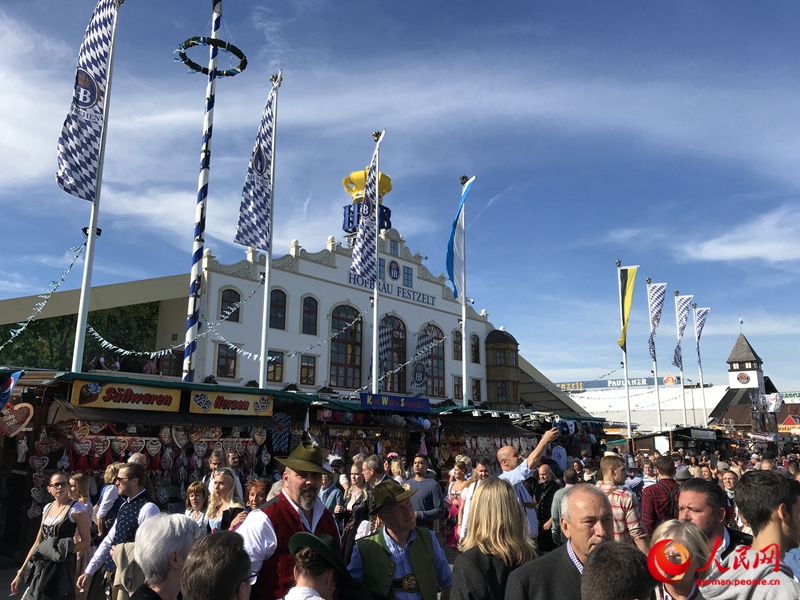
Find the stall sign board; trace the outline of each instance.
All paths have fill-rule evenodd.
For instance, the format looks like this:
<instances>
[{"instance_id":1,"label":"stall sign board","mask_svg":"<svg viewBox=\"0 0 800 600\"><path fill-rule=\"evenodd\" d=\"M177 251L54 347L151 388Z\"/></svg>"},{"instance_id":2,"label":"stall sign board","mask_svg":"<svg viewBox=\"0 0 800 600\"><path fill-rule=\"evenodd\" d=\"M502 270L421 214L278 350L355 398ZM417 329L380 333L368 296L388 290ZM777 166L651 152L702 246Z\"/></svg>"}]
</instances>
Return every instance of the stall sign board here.
<instances>
[{"instance_id":1,"label":"stall sign board","mask_svg":"<svg viewBox=\"0 0 800 600\"><path fill-rule=\"evenodd\" d=\"M710 431L694 429L691 429L691 436L693 439L710 440L715 440L717 439L716 435L716 431Z\"/></svg>"},{"instance_id":2,"label":"stall sign board","mask_svg":"<svg viewBox=\"0 0 800 600\"><path fill-rule=\"evenodd\" d=\"M147 410L167 412L178 412L180 403L180 391L175 389L155 387L127 383L74 381L70 401L73 406L92 408L109 408L135 410Z\"/></svg>"},{"instance_id":3,"label":"stall sign board","mask_svg":"<svg viewBox=\"0 0 800 600\"><path fill-rule=\"evenodd\" d=\"M423 413L430 413L430 403L428 399L426 398L380 394L360 393L361 409L376 409L393 411Z\"/></svg>"},{"instance_id":4,"label":"stall sign board","mask_svg":"<svg viewBox=\"0 0 800 600\"><path fill-rule=\"evenodd\" d=\"M221 392L202 390L191 390L190 395L191 399L189 412L196 414L239 415L261 417L272 417L274 406L274 398L270 395L261 395L230 392Z\"/></svg>"}]
</instances>

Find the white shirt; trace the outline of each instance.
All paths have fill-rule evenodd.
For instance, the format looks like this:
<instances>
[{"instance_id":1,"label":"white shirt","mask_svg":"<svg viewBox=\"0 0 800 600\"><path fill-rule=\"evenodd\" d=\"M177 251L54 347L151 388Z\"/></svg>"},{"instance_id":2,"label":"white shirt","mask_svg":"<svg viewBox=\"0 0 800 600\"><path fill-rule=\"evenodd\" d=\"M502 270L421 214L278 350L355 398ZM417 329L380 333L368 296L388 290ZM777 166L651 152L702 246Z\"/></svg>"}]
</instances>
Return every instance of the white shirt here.
<instances>
[{"instance_id":1,"label":"white shirt","mask_svg":"<svg viewBox=\"0 0 800 600\"><path fill-rule=\"evenodd\" d=\"M264 561L268 560L275 552L277 545L276 533L272 524L263 510L253 510L237 530L244 540L244 547L250 557L252 572L260 572ZM312 515L312 522L309 524L303 511L282 491L281 493L288 501L292 507L297 513L306 531L313 532L326 509L321 500L316 497Z\"/></svg>"},{"instance_id":2,"label":"white shirt","mask_svg":"<svg viewBox=\"0 0 800 600\"><path fill-rule=\"evenodd\" d=\"M112 508L118 497L118 490L116 485L108 485L101 491L101 495L97 510L96 519L105 518L110 510Z\"/></svg>"},{"instance_id":3,"label":"white shirt","mask_svg":"<svg viewBox=\"0 0 800 600\"><path fill-rule=\"evenodd\" d=\"M516 468L509 471L503 471L499 478L505 480L514 486L523 482L532 474L532 471L528 468L526 460L523 460Z\"/></svg>"},{"instance_id":4,"label":"white shirt","mask_svg":"<svg viewBox=\"0 0 800 600\"><path fill-rule=\"evenodd\" d=\"M116 531L116 522L115 522L93 556L84 572L92 576L102 565L109 554ZM160 513L158 506L151 502L147 502L140 510L138 517L139 526L147 519ZM125 501L129 502L146 492L143 490L132 498Z\"/></svg>"},{"instance_id":5,"label":"white shirt","mask_svg":"<svg viewBox=\"0 0 800 600\"><path fill-rule=\"evenodd\" d=\"M461 539L466 538L469 511L472 497L473 496L477 487L482 482L477 481L462 490L461 495L461 500L463 504L462 521L458 534Z\"/></svg>"},{"instance_id":6,"label":"white shirt","mask_svg":"<svg viewBox=\"0 0 800 600\"><path fill-rule=\"evenodd\" d=\"M317 593L313 588L301 587L295 587L290 590L284 598L284 600L324 600L324 598Z\"/></svg>"}]
</instances>

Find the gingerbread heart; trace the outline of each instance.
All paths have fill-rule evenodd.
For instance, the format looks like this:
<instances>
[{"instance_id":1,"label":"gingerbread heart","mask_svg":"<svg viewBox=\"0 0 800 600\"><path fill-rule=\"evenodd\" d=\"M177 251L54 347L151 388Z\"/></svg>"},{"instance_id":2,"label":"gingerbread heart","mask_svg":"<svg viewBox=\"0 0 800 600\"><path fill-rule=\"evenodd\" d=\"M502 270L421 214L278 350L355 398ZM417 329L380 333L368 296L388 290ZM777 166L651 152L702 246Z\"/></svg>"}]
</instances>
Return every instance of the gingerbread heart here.
<instances>
[{"instance_id":1,"label":"gingerbread heart","mask_svg":"<svg viewBox=\"0 0 800 600\"><path fill-rule=\"evenodd\" d=\"M69 419L71 420L62 421L55 424L55 428L61 437L66 437L70 435L72 428L77 425L77 420L73 419Z\"/></svg>"},{"instance_id":2,"label":"gingerbread heart","mask_svg":"<svg viewBox=\"0 0 800 600\"><path fill-rule=\"evenodd\" d=\"M47 456L52 451L51 446L49 440L45 439L46 440L39 440L34 443L36 453L41 456Z\"/></svg>"},{"instance_id":3,"label":"gingerbread heart","mask_svg":"<svg viewBox=\"0 0 800 600\"><path fill-rule=\"evenodd\" d=\"M74 439L79 442L83 442L89 435L90 431L89 425L84 423L79 422L72 428L71 433Z\"/></svg>"},{"instance_id":4,"label":"gingerbread heart","mask_svg":"<svg viewBox=\"0 0 800 600\"><path fill-rule=\"evenodd\" d=\"M230 435L234 438L239 438L240 436L240 428L238 427L233 427L232 426Z\"/></svg>"},{"instance_id":5,"label":"gingerbread heart","mask_svg":"<svg viewBox=\"0 0 800 600\"><path fill-rule=\"evenodd\" d=\"M91 422L89 425L91 435L97 435L104 429L106 424L102 422Z\"/></svg>"},{"instance_id":6,"label":"gingerbread heart","mask_svg":"<svg viewBox=\"0 0 800 600\"><path fill-rule=\"evenodd\" d=\"M36 455L29 457L29 465L36 471L41 471L46 468L49 462L49 458L46 456L39 456Z\"/></svg>"},{"instance_id":7,"label":"gingerbread heart","mask_svg":"<svg viewBox=\"0 0 800 600\"><path fill-rule=\"evenodd\" d=\"M208 449L208 443L205 441L198 441L194 443L194 451L196 455L202 458L206 453Z\"/></svg>"},{"instance_id":8,"label":"gingerbread heart","mask_svg":"<svg viewBox=\"0 0 800 600\"><path fill-rule=\"evenodd\" d=\"M241 457L245 452L245 446L244 442L241 441L237 441L235 445L235 450L237 454Z\"/></svg>"},{"instance_id":9,"label":"gingerbread heart","mask_svg":"<svg viewBox=\"0 0 800 600\"><path fill-rule=\"evenodd\" d=\"M34 500L31 506L27 512L29 519L38 519L42 514L42 508Z\"/></svg>"},{"instance_id":10,"label":"gingerbread heart","mask_svg":"<svg viewBox=\"0 0 800 600\"><path fill-rule=\"evenodd\" d=\"M173 426L171 430L172 435L172 439L179 448L183 448L187 445L189 440L187 432L185 428L181 426Z\"/></svg>"},{"instance_id":11,"label":"gingerbread heart","mask_svg":"<svg viewBox=\"0 0 800 600\"><path fill-rule=\"evenodd\" d=\"M172 439L172 432L169 426L162 426L159 431L159 438L164 446L170 445L169 444Z\"/></svg>"},{"instance_id":12,"label":"gingerbread heart","mask_svg":"<svg viewBox=\"0 0 800 600\"><path fill-rule=\"evenodd\" d=\"M104 437L95 437L92 441L94 452L98 455L102 455L106 453L110 446L110 442L108 438Z\"/></svg>"},{"instance_id":13,"label":"gingerbread heart","mask_svg":"<svg viewBox=\"0 0 800 600\"><path fill-rule=\"evenodd\" d=\"M13 437L23 430L33 416L34 410L33 406L27 403L21 402L14 405L7 403L0 412L0 430L9 437Z\"/></svg>"},{"instance_id":14,"label":"gingerbread heart","mask_svg":"<svg viewBox=\"0 0 800 600\"><path fill-rule=\"evenodd\" d=\"M261 446L266 440L266 430L260 427L255 429L251 432L251 436L258 446Z\"/></svg>"},{"instance_id":15,"label":"gingerbread heart","mask_svg":"<svg viewBox=\"0 0 800 600\"><path fill-rule=\"evenodd\" d=\"M33 487L35 488L32 488L30 493L32 498L38 503L41 503L43 499L43 489L38 487Z\"/></svg>"},{"instance_id":16,"label":"gingerbread heart","mask_svg":"<svg viewBox=\"0 0 800 600\"><path fill-rule=\"evenodd\" d=\"M193 427L188 431L189 439L193 444L199 441L203 438L203 428Z\"/></svg>"},{"instance_id":17,"label":"gingerbread heart","mask_svg":"<svg viewBox=\"0 0 800 600\"><path fill-rule=\"evenodd\" d=\"M145 446L145 441L141 438L131 438L129 441L129 446L132 453L140 453Z\"/></svg>"},{"instance_id":18,"label":"gingerbread heart","mask_svg":"<svg viewBox=\"0 0 800 600\"><path fill-rule=\"evenodd\" d=\"M45 474L38 471L33 474L32 479L35 486L40 487L44 486L47 480L47 478Z\"/></svg>"},{"instance_id":19,"label":"gingerbread heart","mask_svg":"<svg viewBox=\"0 0 800 600\"><path fill-rule=\"evenodd\" d=\"M261 455L261 461L264 466L268 465L272 459L272 458L266 447L264 447L262 452Z\"/></svg>"},{"instance_id":20,"label":"gingerbread heart","mask_svg":"<svg viewBox=\"0 0 800 600\"><path fill-rule=\"evenodd\" d=\"M88 440L84 440L80 442L73 440L73 448L78 455L82 456L86 456L92 448L92 441Z\"/></svg>"},{"instance_id":21,"label":"gingerbread heart","mask_svg":"<svg viewBox=\"0 0 800 600\"><path fill-rule=\"evenodd\" d=\"M147 453L152 457L157 456L160 452L163 444L159 440L149 439L146 444Z\"/></svg>"},{"instance_id":22,"label":"gingerbread heart","mask_svg":"<svg viewBox=\"0 0 800 600\"><path fill-rule=\"evenodd\" d=\"M206 427L203 436L205 438L209 438L213 440L218 440L222 435L222 427Z\"/></svg>"},{"instance_id":23,"label":"gingerbread heart","mask_svg":"<svg viewBox=\"0 0 800 600\"><path fill-rule=\"evenodd\" d=\"M221 441L215 441L217 442L213 442L210 444L210 448L215 451L217 450L222 451L224 451L223 445Z\"/></svg>"},{"instance_id":24,"label":"gingerbread heart","mask_svg":"<svg viewBox=\"0 0 800 600\"><path fill-rule=\"evenodd\" d=\"M259 446L254 440L249 440L246 445L245 450L247 454L251 457L255 457L258 451Z\"/></svg>"},{"instance_id":25,"label":"gingerbread heart","mask_svg":"<svg viewBox=\"0 0 800 600\"><path fill-rule=\"evenodd\" d=\"M63 445L60 439L57 438L52 435L50 435L47 440L50 446L50 452L56 452L62 449Z\"/></svg>"},{"instance_id":26,"label":"gingerbread heart","mask_svg":"<svg viewBox=\"0 0 800 600\"><path fill-rule=\"evenodd\" d=\"M231 438L227 438L221 441L223 449L226 453L232 453L236 452L236 447L237 441Z\"/></svg>"},{"instance_id":27,"label":"gingerbread heart","mask_svg":"<svg viewBox=\"0 0 800 600\"><path fill-rule=\"evenodd\" d=\"M253 406L254 412L258 415L269 410L272 405L272 397L270 396L260 397L260 398L254 402Z\"/></svg>"},{"instance_id":28,"label":"gingerbread heart","mask_svg":"<svg viewBox=\"0 0 800 600\"><path fill-rule=\"evenodd\" d=\"M169 470L172 466L173 461L171 457L164 455L166 456L162 457L160 461L161 467L165 472Z\"/></svg>"},{"instance_id":29,"label":"gingerbread heart","mask_svg":"<svg viewBox=\"0 0 800 600\"><path fill-rule=\"evenodd\" d=\"M129 444L127 439L123 438L113 438L111 441L111 446L113 453L119 456L123 454L128 448Z\"/></svg>"}]
</instances>

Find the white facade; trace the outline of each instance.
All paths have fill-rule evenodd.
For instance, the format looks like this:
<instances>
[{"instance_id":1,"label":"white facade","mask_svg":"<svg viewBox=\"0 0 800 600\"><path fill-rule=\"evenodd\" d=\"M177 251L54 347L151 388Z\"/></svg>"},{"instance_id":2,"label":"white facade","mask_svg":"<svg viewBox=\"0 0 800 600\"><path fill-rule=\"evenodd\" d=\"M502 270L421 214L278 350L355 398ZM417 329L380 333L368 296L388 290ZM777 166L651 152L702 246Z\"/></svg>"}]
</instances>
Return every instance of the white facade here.
<instances>
[{"instance_id":1,"label":"white facade","mask_svg":"<svg viewBox=\"0 0 800 600\"><path fill-rule=\"evenodd\" d=\"M268 329L268 350L284 354L280 381L268 381L269 388L295 383L303 391L314 392L324 385L344 394L368 385L372 351L372 286L350 273L352 249L329 237L324 250L312 254L293 241L287 255L273 259L270 280L271 291L280 290L286 297L284 327ZM424 325L437 326L446 338L444 345L444 389L428 395L432 400L456 397L456 378L462 378L462 362L454 359L453 332L460 331L461 309L443 275L435 276L426 268L420 253L412 254L398 231L391 229L381 233L379 242L380 258L385 262L384 277L379 280L379 309L381 317L392 316L401 320L406 330L405 361L415 355L417 334ZM232 289L243 300L259 287L266 262L266 256L253 250L246 251L246 259L236 264L223 265L207 250L203 260L203 292L201 310L205 321L217 322L223 310L223 292ZM362 319L360 375L352 385L344 386L331 373L331 343L321 345L340 329L331 329L335 309L342 306L352 307L354 315L367 310ZM219 383L243 385L250 380L258 380L259 363L240 354L236 359L232 377L222 376L219 369L220 353L228 354L227 345L212 334L199 338L195 367L195 380L200 381L212 374ZM216 329L225 340L247 352L259 354L264 293L262 286L239 310L239 320L222 322ZM462 358L468 359L468 378L478 383L481 401L487 399L484 340L493 327L484 311L480 314L467 307L467 339L477 335L480 362L473 363L469 343L462 344ZM185 311L181 317L160 318L158 338L162 348L185 328ZM316 300L316 333L304 333L303 317L305 298ZM314 380L301 380L301 355L288 356L298 350L315 363ZM410 395L411 364L405 371L405 387L384 392Z\"/></svg>"}]
</instances>

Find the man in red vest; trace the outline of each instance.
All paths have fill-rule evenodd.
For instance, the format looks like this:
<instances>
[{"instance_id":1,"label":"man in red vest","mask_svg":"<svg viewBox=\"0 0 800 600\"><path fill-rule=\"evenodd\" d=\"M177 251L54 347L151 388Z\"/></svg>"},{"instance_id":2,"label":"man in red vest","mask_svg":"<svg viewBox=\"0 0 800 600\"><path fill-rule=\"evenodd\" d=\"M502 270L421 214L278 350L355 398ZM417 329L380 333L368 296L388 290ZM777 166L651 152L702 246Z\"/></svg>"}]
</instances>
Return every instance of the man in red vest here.
<instances>
[{"instance_id":1,"label":"man in red vest","mask_svg":"<svg viewBox=\"0 0 800 600\"><path fill-rule=\"evenodd\" d=\"M253 572L260 574L252 587L251 600L275 600L284 597L294 583L294 572L295 560L289 549L289 540L296 532L310 532L317 536L327 534L339 541L338 529L333 516L326 508L318 496L321 486L322 474L327 472L323 467L321 452L309 442L302 442L286 459L275 458L285 466L282 492L262 509L251 512L237 531L243 537L245 549L250 557Z\"/></svg>"}]
</instances>

